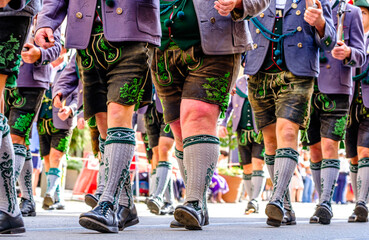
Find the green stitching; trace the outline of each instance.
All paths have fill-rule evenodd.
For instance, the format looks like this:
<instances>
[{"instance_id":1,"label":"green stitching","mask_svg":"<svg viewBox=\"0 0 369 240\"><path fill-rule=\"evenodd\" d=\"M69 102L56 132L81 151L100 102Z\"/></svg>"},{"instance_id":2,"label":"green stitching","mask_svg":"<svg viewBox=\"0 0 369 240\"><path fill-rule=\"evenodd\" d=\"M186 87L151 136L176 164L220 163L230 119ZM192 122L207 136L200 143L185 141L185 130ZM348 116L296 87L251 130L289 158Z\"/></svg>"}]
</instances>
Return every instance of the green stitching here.
<instances>
[{"instance_id":1,"label":"green stitching","mask_svg":"<svg viewBox=\"0 0 369 240\"><path fill-rule=\"evenodd\" d=\"M6 195L8 202L8 212L13 213L15 209L16 198L15 187L13 184L15 183L14 179L13 170L14 172L13 165L13 161L8 153L4 152L3 156L2 157L3 162L0 163L0 169L4 184L3 185L5 189Z\"/></svg>"},{"instance_id":2,"label":"green stitching","mask_svg":"<svg viewBox=\"0 0 369 240\"><path fill-rule=\"evenodd\" d=\"M134 102L136 98L137 100L138 103L141 99L144 92L144 90L143 89L139 89L141 85L142 81L142 77L141 79L134 78L132 82L130 83L125 83L123 87L120 88L120 97L127 100L126 101L127 103Z\"/></svg>"},{"instance_id":3,"label":"green stitching","mask_svg":"<svg viewBox=\"0 0 369 240\"><path fill-rule=\"evenodd\" d=\"M97 48L98 51L102 53L103 53L105 59L108 64L111 64L115 62L119 59L121 51L121 49L120 48L110 47L106 44L109 44L110 46L109 42L105 41L103 37L103 35L101 35L98 41Z\"/></svg>"},{"instance_id":4,"label":"green stitching","mask_svg":"<svg viewBox=\"0 0 369 240\"><path fill-rule=\"evenodd\" d=\"M339 136L343 136L344 135L347 122L347 115L346 115L341 118L336 120L335 127L333 133L334 134Z\"/></svg>"},{"instance_id":5,"label":"green stitching","mask_svg":"<svg viewBox=\"0 0 369 240\"><path fill-rule=\"evenodd\" d=\"M205 89L207 96L205 99L213 101L218 102L222 105L220 107L221 111L221 118L224 118L224 113L226 110L228 106L229 98L229 93L227 93L227 89L229 81L229 77L231 76L230 72L228 72L223 76L225 77L214 78L216 77L207 78L205 79L209 82L207 84L203 84L202 87Z\"/></svg>"},{"instance_id":6,"label":"green stitching","mask_svg":"<svg viewBox=\"0 0 369 240\"><path fill-rule=\"evenodd\" d=\"M164 59L164 56L160 56L157 63L158 72L156 74L155 72L156 79L159 84L163 86L168 86L172 84L173 80L172 75L167 66Z\"/></svg>"},{"instance_id":7,"label":"green stitching","mask_svg":"<svg viewBox=\"0 0 369 240\"><path fill-rule=\"evenodd\" d=\"M58 151L64 152L68 149L70 140L70 136L66 136L68 137L65 137L61 139L60 140L58 146L54 149L60 150Z\"/></svg>"},{"instance_id":8,"label":"green stitching","mask_svg":"<svg viewBox=\"0 0 369 240\"><path fill-rule=\"evenodd\" d=\"M44 127L44 121L46 120L42 119L38 124L38 131L40 135L42 135L46 134L46 129Z\"/></svg>"},{"instance_id":9,"label":"green stitching","mask_svg":"<svg viewBox=\"0 0 369 240\"><path fill-rule=\"evenodd\" d=\"M326 94L320 93L317 98L323 104L322 107L323 111L330 112L335 110L336 108L336 104L335 100L331 100Z\"/></svg>"},{"instance_id":10,"label":"green stitching","mask_svg":"<svg viewBox=\"0 0 369 240\"><path fill-rule=\"evenodd\" d=\"M33 119L34 113L30 114L30 113L25 114L27 115L22 115L21 113L20 117L18 117L16 121L12 127L15 129L19 130L19 131L23 132L29 128L31 123Z\"/></svg>"},{"instance_id":11,"label":"green stitching","mask_svg":"<svg viewBox=\"0 0 369 240\"><path fill-rule=\"evenodd\" d=\"M88 49L84 50L79 50L78 53L81 58L81 63L82 67L86 70L90 70L94 65L93 59L91 55L88 53Z\"/></svg>"},{"instance_id":12,"label":"green stitching","mask_svg":"<svg viewBox=\"0 0 369 240\"><path fill-rule=\"evenodd\" d=\"M18 39L14 38L13 34L11 34L10 37L10 39L2 44L0 44L0 69L5 68L9 65L9 62L13 61L17 56L16 51L20 48L20 44ZM12 71L16 70L13 67Z\"/></svg>"},{"instance_id":13,"label":"green stitching","mask_svg":"<svg viewBox=\"0 0 369 240\"><path fill-rule=\"evenodd\" d=\"M206 208L206 194L209 187L210 183L211 182L215 167L215 165L216 164L212 163L211 164L207 170L207 173L205 177L205 186L203 194L203 201L202 208L205 212Z\"/></svg>"}]
</instances>

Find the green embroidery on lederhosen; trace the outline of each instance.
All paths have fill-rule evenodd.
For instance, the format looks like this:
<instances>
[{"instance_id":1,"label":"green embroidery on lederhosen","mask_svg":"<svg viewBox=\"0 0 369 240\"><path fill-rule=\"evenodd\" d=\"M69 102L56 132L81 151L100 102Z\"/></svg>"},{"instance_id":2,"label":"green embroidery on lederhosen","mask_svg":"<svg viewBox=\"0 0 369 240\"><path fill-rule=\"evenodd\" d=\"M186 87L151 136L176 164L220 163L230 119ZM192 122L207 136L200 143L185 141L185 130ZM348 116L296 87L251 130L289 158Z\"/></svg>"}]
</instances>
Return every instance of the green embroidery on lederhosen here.
<instances>
[{"instance_id":1,"label":"green embroidery on lederhosen","mask_svg":"<svg viewBox=\"0 0 369 240\"><path fill-rule=\"evenodd\" d=\"M55 148L58 150L62 152L64 152L68 149L70 140L70 136L66 136L68 137L65 137L61 139L60 140L57 147Z\"/></svg>"},{"instance_id":2,"label":"green embroidery on lederhosen","mask_svg":"<svg viewBox=\"0 0 369 240\"><path fill-rule=\"evenodd\" d=\"M187 54L187 52L183 51L181 51L181 59L183 64L187 65L187 69L191 71L194 71L198 69L202 66L203 62L203 58L197 59L195 59L194 54L194 47L190 48L192 54Z\"/></svg>"},{"instance_id":3,"label":"green embroidery on lederhosen","mask_svg":"<svg viewBox=\"0 0 369 240\"><path fill-rule=\"evenodd\" d=\"M54 127L52 119L47 119L49 120L46 120L48 128L49 134L50 136L52 133L56 133L60 131L60 130Z\"/></svg>"},{"instance_id":4,"label":"green embroidery on lederhosen","mask_svg":"<svg viewBox=\"0 0 369 240\"><path fill-rule=\"evenodd\" d=\"M14 173L13 164L13 159L11 159L9 154L5 152L4 153L2 157L3 161L0 165L1 176L3 179L4 185L3 185L5 189L6 195L8 202L8 207L7 211L10 213L13 213L15 209L16 199L16 194L14 185L15 181L13 173Z\"/></svg>"},{"instance_id":5,"label":"green embroidery on lederhosen","mask_svg":"<svg viewBox=\"0 0 369 240\"><path fill-rule=\"evenodd\" d=\"M335 110L336 108L336 104L335 100L331 100L326 94L320 93L317 95L317 99L322 103L322 110L326 112L330 112Z\"/></svg>"},{"instance_id":6,"label":"green embroidery on lederhosen","mask_svg":"<svg viewBox=\"0 0 369 240\"><path fill-rule=\"evenodd\" d=\"M78 53L81 58L81 64L83 69L85 70L89 70L94 67L94 62L92 56L90 54L88 49L84 50L78 50Z\"/></svg>"},{"instance_id":7,"label":"green embroidery on lederhosen","mask_svg":"<svg viewBox=\"0 0 369 240\"><path fill-rule=\"evenodd\" d=\"M227 93L227 88L229 81L229 77L231 76L230 72L228 72L222 77L214 78L216 77L207 78L205 79L209 82L201 86L206 90L207 97L206 95L205 99L218 102L222 105L220 107L221 111L221 118L224 118L224 113L226 110L228 106L229 98L229 93Z\"/></svg>"},{"instance_id":8,"label":"green embroidery on lederhosen","mask_svg":"<svg viewBox=\"0 0 369 240\"><path fill-rule=\"evenodd\" d=\"M106 63L111 64L115 63L120 57L121 55L121 48L117 48L113 46L107 41L104 39L103 34L100 34L97 41L97 50L104 55L104 61L105 59ZM101 66L106 67L108 66L104 66L103 63L100 63ZM97 61L99 61L98 58Z\"/></svg>"},{"instance_id":9,"label":"green embroidery on lederhosen","mask_svg":"<svg viewBox=\"0 0 369 240\"><path fill-rule=\"evenodd\" d=\"M205 177L205 188L203 194L203 201L202 208L205 212L206 210L206 193L208 188L209 188L212 178L215 168L215 165L216 164L212 163L207 170L207 173Z\"/></svg>"},{"instance_id":10,"label":"green embroidery on lederhosen","mask_svg":"<svg viewBox=\"0 0 369 240\"><path fill-rule=\"evenodd\" d=\"M142 78L140 79L135 78L129 83L125 83L123 87L120 88L120 97L124 99L127 103L134 102L137 98L137 103L139 104L141 100L144 93L144 89L140 89L140 88L142 85Z\"/></svg>"},{"instance_id":11,"label":"green embroidery on lederhosen","mask_svg":"<svg viewBox=\"0 0 369 240\"><path fill-rule=\"evenodd\" d=\"M171 73L168 67L167 61L167 57L164 55L168 52L164 52L164 54L157 59L157 72L155 72L155 77L157 82L162 86L168 86L172 84L173 80L172 74ZM155 54L156 59L157 58L157 54Z\"/></svg>"},{"instance_id":12,"label":"green embroidery on lederhosen","mask_svg":"<svg viewBox=\"0 0 369 240\"><path fill-rule=\"evenodd\" d=\"M26 98L22 97L20 94L18 89L16 88L14 89L12 89L14 90L10 92L10 96L14 98L15 99L12 104L12 106L16 107L17 108L22 108L26 103Z\"/></svg>"},{"instance_id":13,"label":"green embroidery on lederhosen","mask_svg":"<svg viewBox=\"0 0 369 240\"><path fill-rule=\"evenodd\" d=\"M20 117L18 117L16 121L12 127L22 132L26 131L30 126L31 125L34 114L35 113L29 114L31 113L27 113L26 115L21 114Z\"/></svg>"},{"instance_id":14,"label":"green embroidery on lederhosen","mask_svg":"<svg viewBox=\"0 0 369 240\"><path fill-rule=\"evenodd\" d=\"M344 135L347 122L347 115L346 115L341 118L336 120L335 127L333 133L334 134L342 137Z\"/></svg>"},{"instance_id":15,"label":"green embroidery on lederhosen","mask_svg":"<svg viewBox=\"0 0 369 240\"><path fill-rule=\"evenodd\" d=\"M42 135L46 134L46 130L44 126L45 122L44 118L43 120L42 118L38 123L38 132L41 136Z\"/></svg>"},{"instance_id":16,"label":"green embroidery on lederhosen","mask_svg":"<svg viewBox=\"0 0 369 240\"><path fill-rule=\"evenodd\" d=\"M19 60L19 58L16 53L16 51L18 51L20 47L20 45L19 40L14 37L14 34L11 34L9 40L0 44L0 69L8 68L7 67L11 61L14 61L15 59ZM18 66L10 70L14 71L20 66Z\"/></svg>"}]
</instances>

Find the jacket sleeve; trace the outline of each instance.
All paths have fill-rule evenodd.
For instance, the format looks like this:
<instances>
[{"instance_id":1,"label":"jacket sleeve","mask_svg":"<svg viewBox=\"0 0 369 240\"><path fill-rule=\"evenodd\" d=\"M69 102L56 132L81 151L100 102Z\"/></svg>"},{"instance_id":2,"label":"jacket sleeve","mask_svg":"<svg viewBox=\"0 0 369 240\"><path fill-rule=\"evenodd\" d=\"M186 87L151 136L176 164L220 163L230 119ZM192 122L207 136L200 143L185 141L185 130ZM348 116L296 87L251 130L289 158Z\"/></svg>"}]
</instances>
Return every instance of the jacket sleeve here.
<instances>
[{"instance_id":1,"label":"jacket sleeve","mask_svg":"<svg viewBox=\"0 0 369 240\"><path fill-rule=\"evenodd\" d=\"M270 0L242 0L242 4L243 8L241 9L237 9L235 8L231 13L232 19L235 21L242 21L246 19L247 20L257 15L262 12L269 6L270 2Z\"/></svg>"},{"instance_id":2,"label":"jacket sleeve","mask_svg":"<svg viewBox=\"0 0 369 240\"><path fill-rule=\"evenodd\" d=\"M220 125L226 127L230 116L233 110L233 98L231 98L231 100L225 113L225 117Z\"/></svg>"},{"instance_id":3,"label":"jacket sleeve","mask_svg":"<svg viewBox=\"0 0 369 240\"><path fill-rule=\"evenodd\" d=\"M315 40L318 46L324 50L329 51L333 49L336 44L336 30L333 23L331 12L331 8L328 0L321 0L322 7L323 11L323 15L326 22L325 26L324 35L321 39L316 29L314 27L315 35Z\"/></svg>"},{"instance_id":4,"label":"jacket sleeve","mask_svg":"<svg viewBox=\"0 0 369 240\"><path fill-rule=\"evenodd\" d=\"M76 116L75 115L78 109L78 88L76 88L71 94L71 102L69 103L69 107L70 107L72 111L72 115L70 117ZM67 97L63 97L64 99Z\"/></svg>"},{"instance_id":5,"label":"jacket sleeve","mask_svg":"<svg viewBox=\"0 0 369 240\"><path fill-rule=\"evenodd\" d=\"M351 23L350 22L349 44L348 44L351 49L351 58L349 59L345 59L343 63L347 66L354 67L360 67L364 64L366 59L365 52L364 37L364 33L362 21L362 15L360 9L356 8L353 8L351 13L353 17Z\"/></svg>"},{"instance_id":6,"label":"jacket sleeve","mask_svg":"<svg viewBox=\"0 0 369 240\"><path fill-rule=\"evenodd\" d=\"M40 13L38 14L38 18L36 27L36 31L41 28L50 28L55 32L57 28L61 25L67 13L68 4L68 0L44 0L43 3L43 7Z\"/></svg>"},{"instance_id":7,"label":"jacket sleeve","mask_svg":"<svg viewBox=\"0 0 369 240\"><path fill-rule=\"evenodd\" d=\"M40 47L39 48L41 52L41 57L35 64L35 66L42 65L46 65L52 62L58 58L60 54L61 49L60 36L60 27L54 32L55 44L54 46L47 49L44 49Z\"/></svg>"},{"instance_id":8,"label":"jacket sleeve","mask_svg":"<svg viewBox=\"0 0 369 240\"><path fill-rule=\"evenodd\" d=\"M61 75L54 84L54 85L52 96L53 100L57 94L61 93L63 98L65 98L71 94L76 89L78 89L79 80L78 75L76 71L76 60L75 62L76 55L73 55L72 59L68 64L61 74Z\"/></svg>"}]
</instances>

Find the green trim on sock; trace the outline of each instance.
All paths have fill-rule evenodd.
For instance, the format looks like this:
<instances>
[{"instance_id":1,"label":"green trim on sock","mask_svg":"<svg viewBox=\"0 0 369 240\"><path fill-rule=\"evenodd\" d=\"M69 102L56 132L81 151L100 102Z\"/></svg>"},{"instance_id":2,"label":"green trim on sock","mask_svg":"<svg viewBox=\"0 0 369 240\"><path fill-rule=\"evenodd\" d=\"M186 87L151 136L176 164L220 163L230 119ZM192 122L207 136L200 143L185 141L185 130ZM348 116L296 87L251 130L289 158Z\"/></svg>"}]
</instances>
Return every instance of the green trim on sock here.
<instances>
[{"instance_id":1,"label":"green trim on sock","mask_svg":"<svg viewBox=\"0 0 369 240\"><path fill-rule=\"evenodd\" d=\"M27 148L25 161L28 161L32 159L32 154L29 148L28 150Z\"/></svg>"},{"instance_id":2,"label":"green trim on sock","mask_svg":"<svg viewBox=\"0 0 369 240\"><path fill-rule=\"evenodd\" d=\"M320 170L321 169L322 161L315 163L313 163L310 159L310 166L311 170Z\"/></svg>"},{"instance_id":3,"label":"green trim on sock","mask_svg":"<svg viewBox=\"0 0 369 240\"><path fill-rule=\"evenodd\" d=\"M358 165L358 169L365 167L369 167L369 158L363 158L359 160Z\"/></svg>"},{"instance_id":4,"label":"green trim on sock","mask_svg":"<svg viewBox=\"0 0 369 240\"><path fill-rule=\"evenodd\" d=\"M252 172L252 177L256 176L255 177L257 176L258 177L264 177L264 171L262 170L256 170Z\"/></svg>"},{"instance_id":5,"label":"green trim on sock","mask_svg":"<svg viewBox=\"0 0 369 240\"><path fill-rule=\"evenodd\" d=\"M156 168L152 170L152 174L150 175L155 175L156 173Z\"/></svg>"},{"instance_id":6,"label":"green trim on sock","mask_svg":"<svg viewBox=\"0 0 369 240\"><path fill-rule=\"evenodd\" d=\"M179 151L176 147L175 149L175 156L178 160L179 159L183 160L183 151Z\"/></svg>"},{"instance_id":7,"label":"green trim on sock","mask_svg":"<svg viewBox=\"0 0 369 240\"><path fill-rule=\"evenodd\" d=\"M121 128L116 127L118 128L109 128L107 132L107 137L105 142L105 146L109 144L115 143L130 144L135 146L136 145L135 136L135 131L132 129L120 127Z\"/></svg>"},{"instance_id":8,"label":"green trim on sock","mask_svg":"<svg viewBox=\"0 0 369 240\"><path fill-rule=\"evenodd\" d=\"M194 136L188 137L183 140L183 148L185 148L191 145L196 144L205 143L216 144L220 144L219 138L216 137L211 135L198 135Z\"/></svg>"},{"instance_id":9,"label":"green trim on sock","mask_svg":"<svg viewBox=\"0 0 369 240\"><path fill-rule=\"evenodd\" d=\"M340 169L340 160L336 159L323 159L321 165L321 169L328 168L335 168Z\"/></svg>"},{"instance_id":10,"label":"green trim on sock","mask_svg":"<svg viewBox=\"0 0 369 240\"><path fill-rule=\"evenodd\" d=\"M100 134L99 136L99 149L102 154L104 154L105 147L105 143L106 141L104 138L103 140Z\"/></svg>"},{"instance_id":11,"label":"green trim on sock","mask_svg":"<svg viewBox=\"0 0 369 240\"><path fill-rule=\"evenodd\" d=\"M164 161L159 161L157 167L157 168L160 167L164 167L170 169L172 168L172 164L170 162Z\"/></svg>"},{"instance_id":12,"label":"green trim on sock","mask_svg":"<svg viewBox=\"0 0 369 240\"><path fill-rule=\"evenodd\" d=\"M298 159L299 153L295 150L291 148L279 148L281 149L277 149L276 152L275 158L288 158L293 160L297 162L298 164Z\"/></svg>"},{"instance_id":13,"label":"green trim on sock","mask_svg":"<svg viewBox=\"0 0 369 240\"><path fill-rule=\"evenodd\" d=\"M14 143L16 144L13 144L14 151L15 155L22 156L22 157L26 157L27 151L26 147L24 145L18 144Z\"/></svg>"},{"instance_id":14,"label":"green trim on sock","mask_svg":"<svg viewBox=\"0 0 369 240\"><path fill-rule=\"evenodd\" d=\"M267 166L268 165L274 165L275 163L275 155L272 155L264 154L264 160Z\"/></svg>"},{"instance_id":15,"label":"green trim on sock","mask_svg":"<svg viewBox=\"0 0 369 240\"><path fill-rule=\"evenodd\" d=\"M50 168L48 174L49 175L54 175L60 177L61 177L61 170L57 168Z\"/></svg>"},{"instance_id":16,"label":"green trim on sock","mask_svg":"<svg viewBox=\"0 0 369 240\"><path fill-rule=\"evenodd\" d=\"M247 174L243 173L243 180L251 180L252 176L252 174Z\"/></svg>"},{"instance_id":17,"label":"green trim on sock","mask_svg":"<svg viewBox=\"0 0 369 240\"><path fill-rule=\"evenodd\" d=\"M350 172L354 173L358 173L358 164L354 164L350 163Z\"/></svg>"}]
</instances>

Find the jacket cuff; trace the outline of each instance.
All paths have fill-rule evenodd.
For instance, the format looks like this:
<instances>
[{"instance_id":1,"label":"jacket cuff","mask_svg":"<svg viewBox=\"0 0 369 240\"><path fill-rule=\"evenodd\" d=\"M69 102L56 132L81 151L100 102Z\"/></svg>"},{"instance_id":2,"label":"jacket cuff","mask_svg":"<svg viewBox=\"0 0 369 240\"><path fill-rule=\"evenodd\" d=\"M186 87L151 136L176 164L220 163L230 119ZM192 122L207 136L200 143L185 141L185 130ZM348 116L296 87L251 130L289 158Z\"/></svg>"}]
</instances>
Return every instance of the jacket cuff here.
<instances>
[{"instance_id":1,"label":"jacket cuff","mask_svg":"<svg viewBox=\"0 0 369 240\"><path fill-rule=\"evenodd\" d=\"M343 64L346 66L353 67L359 67L361 66L357 66L357 62L355 60L355 53L356 49L352 48L351 49L351 58L349 59L347 58L343 60Z\"/></svg>"},{"instance_id":2,"label":"jacket cuff","mask_svg":"<svg viewBox=\"0 0 369 240\"><path fill-rule=\"evenodd\" d=\"M233 21L237 22L239 21L248 20L254 16L247 15L249 14L244 10L248 8L247 7L245 1L242 1L243 9L240 9L236 8L232 11L231 12L231 16Z\"/></svg>"},{"instance_id":3,"label":"jacket cuff","mask_svg":"<svg viewBox=\"0 0 369 240\"><path fill-rule=\"evenodd\" d=\"M331 49L333 48L332 45L333 40L332 40L331 36L328 35L327 28L327 24L326 22L324 31L324 35L321 39L318 32L315 27L314 29L315 31L315 38L317 43L320 43L321 47L325 49Z\"/></svg>"}]
</instances>

